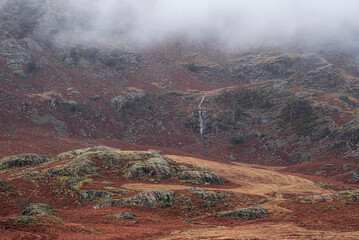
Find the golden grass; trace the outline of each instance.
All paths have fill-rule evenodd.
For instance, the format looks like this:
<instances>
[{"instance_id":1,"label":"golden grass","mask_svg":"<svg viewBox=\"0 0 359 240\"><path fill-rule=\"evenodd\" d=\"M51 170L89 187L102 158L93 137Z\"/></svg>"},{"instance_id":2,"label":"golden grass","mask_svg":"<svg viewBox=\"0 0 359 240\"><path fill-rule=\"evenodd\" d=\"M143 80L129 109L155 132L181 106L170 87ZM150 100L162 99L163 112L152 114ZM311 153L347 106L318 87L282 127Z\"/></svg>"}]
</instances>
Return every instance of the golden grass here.
<instances>
[{"instance_id":1,"label":"golden grass","mask_svg":"<svg viewBox=\"0 0 359 240\"><path fill-rule=\"evenodd\" d=\"M181 239L270 239L272 240L295 239L352 239L350 240L359 239L359 232L336 232L326 231L308 230L302 227L298 227L291 223L260 223L258 224L250 224L241 226L229 227L221 227L196 230L182 231L176 231L171 235L162 239L162 240Z\"/></svg>"}]
</instances>

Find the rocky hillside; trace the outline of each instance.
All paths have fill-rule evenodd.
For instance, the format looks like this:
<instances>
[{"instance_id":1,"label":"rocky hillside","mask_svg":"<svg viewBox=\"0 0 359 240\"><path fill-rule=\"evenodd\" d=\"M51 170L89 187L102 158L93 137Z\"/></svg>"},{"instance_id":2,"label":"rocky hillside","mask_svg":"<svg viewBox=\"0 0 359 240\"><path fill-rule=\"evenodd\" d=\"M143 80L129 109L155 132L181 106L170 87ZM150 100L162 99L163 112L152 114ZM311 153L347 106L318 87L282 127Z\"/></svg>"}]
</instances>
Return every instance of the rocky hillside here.
<instances>
[{"instance_id":1,"label":"rocky hillside","mask_svg":"<svg viewBox=\"0 0 359 240\"><path fill-rule=\"evenodd\" d=\"M185 152L202 154L218 161L235 161L286 166L302 164L285 170L328 177L348 183L358 183L357 145L359 141L357 116L359 104L359 65L357 52L330 46L320 48L297 46L240 50L230 53L223 51L214 41L197 44L184 41L168 43L146 49L136 47L120 42L107 46L82 41L74 42L62 35L73 19L68 19L61 15L61 2L51 4L40 1L21 0L17 1L7 1L1 9L0 42L0 155L4 156L32 151L42 145L41 153L48 154L59 153L71 146L83 146L92 141L110 141L118 146L126 146L130 144L177 149Z\"/></svg>"},{"instance_id":2,"label":"rocky hillside","mask_svg":"<svg viewBox=\"0 0 359 240\"><path fill-rule=\"evenodd\" d=\"M238 163L231 164L214 162L197 158L172 155L163 155L154 150L142 151L122 151L118 149L102 146L96 146L62 153L52 157L38 154L24 154L4 157L0 159L0 235L2 239L30 239L34 238L51 239L110 239L114 238L127 239L190 239L197 238L210 239L218 235L223 238L232 239L232 231L238 232L237 227L262 226L250 232L266 239L281 236L289 236L300 228L296 235L298 239L309 236L314 238L324 234L329 237L337 234L345 239L352 239L358 236L359 228L356 214L359 204L359 191L338 183L309 180L299 177ZM209 237L202 234L215 230ZM281 228L280 232L267 230Z\"/></svg>"}]
</instances>

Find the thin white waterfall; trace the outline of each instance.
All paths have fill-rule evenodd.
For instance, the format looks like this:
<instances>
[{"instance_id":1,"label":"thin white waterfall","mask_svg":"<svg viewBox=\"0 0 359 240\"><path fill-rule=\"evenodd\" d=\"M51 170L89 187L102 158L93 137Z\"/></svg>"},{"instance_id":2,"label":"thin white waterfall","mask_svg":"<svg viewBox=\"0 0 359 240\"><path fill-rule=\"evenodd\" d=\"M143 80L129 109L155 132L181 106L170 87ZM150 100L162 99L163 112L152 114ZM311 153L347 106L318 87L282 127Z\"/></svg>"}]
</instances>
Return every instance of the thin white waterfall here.
<instances>
[{"instance_id":1,"label":"thin white waterfall","mask_svg":"<svg viewBox=\"0 0 359 240\"><path fill-rule=\"evenodd\" d=\"M199 105L199 114L200 130L200 135L202 139L203 137L205 126L206 111L202 109L202 105L205 99L206 96L207 95L203 96L201 101Z\"/></svg>"}]
</instances>

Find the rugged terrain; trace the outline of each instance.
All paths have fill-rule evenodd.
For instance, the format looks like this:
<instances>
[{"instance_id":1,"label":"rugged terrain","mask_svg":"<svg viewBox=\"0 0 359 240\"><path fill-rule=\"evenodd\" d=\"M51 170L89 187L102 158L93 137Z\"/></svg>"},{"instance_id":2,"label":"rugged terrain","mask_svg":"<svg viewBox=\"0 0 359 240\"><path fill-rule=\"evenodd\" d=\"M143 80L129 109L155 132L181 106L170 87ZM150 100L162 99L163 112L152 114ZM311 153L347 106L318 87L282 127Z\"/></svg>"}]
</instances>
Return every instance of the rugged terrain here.
<instances>
[{"instance_id":1,"label":"rugged terrain","mask_svg":"<svg viewBox=\"0 0 359 240\"><path fill-rule=\"evenodd\" d=\"M356 239L359 235L358 215L359 199L359 191L340 184L310 180L297 176L277 172L258 166L240 163L228 164L195 158L176 155L162 155L155 151L123 151L113 148L99 146L65 152L53 157L35 154L25 154L0 158L1 200L1 215L0 228L2 239L180 239L229 239Z\"/></svg>"},{"instance_id":2,"label":"rugged terrain","mask_svg":"<svg viewBox=\"0 0 359 240\"><path fill-rule=\"evenodd\" d=\"M221 44L213 40L203 40L200 44L181 39L143 48L124 41L106 45L89 41L79 36L77 41L67 38L63 30L80 19L66 19L62 14L62 2L22 0L5 2L0 10L0 155L1 198L5 203L0 212L2 219L0 234L16 237L38 238L45 237L109 239L116 236L137 238L166 237L171 239L192 238L236 238L236 232L243 231L243 238L301 238L358 239L356 187L359 181L358 145L359 141L359 50L343 44L315 45L293 44L281 46L223 50ZM266 218L246 222L219 217L223 211L234 210L242 205L246 207L262 206L269 213ZM58 212L52 217L20 218L20 221L36 221L26 225L8 219L20 215L24 207L31 203L46 203ZM138 202L146 191L154 191L151 196L166 196L165 208L147 203L136 205L124 203ZM106 151L104 156L94 149L84 155L82 150L60 155L70 150L83 149L100 145L115 147ZM135 222L115 219L128 212L137 216ZM123 152L116 148L131 151L159 150L168 157L153 152ZM97 204L106 208L92 209ZM193 166L209 167L212 171ZM201 198L209 195L210 201ZM259 231L252 234L253 227Z\"/></svg>"}]
</instances>

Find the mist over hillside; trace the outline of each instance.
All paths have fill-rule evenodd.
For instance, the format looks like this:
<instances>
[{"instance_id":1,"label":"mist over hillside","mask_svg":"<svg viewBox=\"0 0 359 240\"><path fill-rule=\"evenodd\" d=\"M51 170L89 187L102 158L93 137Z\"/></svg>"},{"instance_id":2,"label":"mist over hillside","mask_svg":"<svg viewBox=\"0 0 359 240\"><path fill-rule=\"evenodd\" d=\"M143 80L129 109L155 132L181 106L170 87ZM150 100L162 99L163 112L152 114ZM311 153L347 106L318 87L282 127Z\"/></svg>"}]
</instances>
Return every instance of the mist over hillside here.
<instances>
[{"instance_id":1,"label":"mist over hillside","mask_svg":"<svg viewBox=\"0 0 359 240\"><path fill-rule=\"evenodd\" d=\"M359 239L359 33L358 0L348 0L119 0L0 0L0 239L237 239L239 235L244 239Z\"/></svg>"},{"instance_id":2,"label":"mist over hillside","mask_svg":"<svg viewBox=\"0 0 359 240\"><path fill-rule=\"evenodd\" d=\"M350 46L355 45L358 40L359 20L357 16L357 9L359 9L359 2L354 0L337 1L333 0L297 1L266 0L247 1L229 0L225 1L215 0L199 0L195 1L185 0L109 0L103 1L81 0L73 1L69 0L53 1L31 0L24 2L37 4L36 10L42 12L42 17L37 26L37 33L42 36L47 36L58 44L79 43L86 43L107 45L119 42L124 42L139 46L148 46L174 40L183 39L191 41L215 41L226 47L232 48L245 47L249 45L261 45L300 44L304 45L321 43L344 42ZM2 6L11 5L13 1L2 2Z\"/></svg>"}]
</instances>

